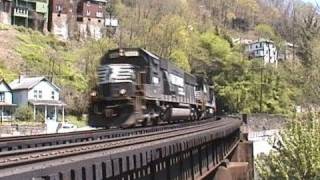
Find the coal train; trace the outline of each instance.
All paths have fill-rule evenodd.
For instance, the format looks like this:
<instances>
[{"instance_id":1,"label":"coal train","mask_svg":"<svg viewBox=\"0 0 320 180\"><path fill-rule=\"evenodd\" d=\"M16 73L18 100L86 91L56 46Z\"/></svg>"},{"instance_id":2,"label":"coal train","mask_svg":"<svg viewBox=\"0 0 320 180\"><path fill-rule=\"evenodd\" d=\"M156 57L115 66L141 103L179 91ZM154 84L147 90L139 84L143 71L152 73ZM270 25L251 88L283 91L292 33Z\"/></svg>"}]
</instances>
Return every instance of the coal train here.
<instances>
[{"instance_id":1,"label":"coal train","mask_svg":"<svg viewBox=\"0 0 320 180\"><path fill-rule=\"evenodd\" d=\"M142 126L155 125L165 123L175 123L183 121L195 121L208 118L214 116L216 109L214 91L206 82L206 80L188 73L179 68L169 61L158 56L142 48L123 48L119 49L111 50L101 59L100 65L97 71L97 85L90 94L89 117L89 125L93 127L117 127L128 128L136 126Z\"/></svg>"}]
</instances>

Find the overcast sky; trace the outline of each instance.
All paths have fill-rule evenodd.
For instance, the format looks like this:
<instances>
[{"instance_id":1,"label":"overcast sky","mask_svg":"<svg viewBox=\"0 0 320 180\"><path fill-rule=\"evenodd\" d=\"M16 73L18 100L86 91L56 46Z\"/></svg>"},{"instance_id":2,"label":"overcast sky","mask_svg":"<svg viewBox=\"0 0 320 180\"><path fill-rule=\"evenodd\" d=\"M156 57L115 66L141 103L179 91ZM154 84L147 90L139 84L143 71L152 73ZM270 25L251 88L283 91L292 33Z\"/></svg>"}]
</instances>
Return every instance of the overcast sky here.
<instances>
[{"instance_id":1,"label":"overcast sky","mask_svg":"<svg viewBox=\"0 0 320 180\"><path fill-rule=\"evenodd\" d=\"M303 0L306 2L310 2L315 4L316 1L319 5L320 4L320 0Z\"/></svg>"}]
</instances>

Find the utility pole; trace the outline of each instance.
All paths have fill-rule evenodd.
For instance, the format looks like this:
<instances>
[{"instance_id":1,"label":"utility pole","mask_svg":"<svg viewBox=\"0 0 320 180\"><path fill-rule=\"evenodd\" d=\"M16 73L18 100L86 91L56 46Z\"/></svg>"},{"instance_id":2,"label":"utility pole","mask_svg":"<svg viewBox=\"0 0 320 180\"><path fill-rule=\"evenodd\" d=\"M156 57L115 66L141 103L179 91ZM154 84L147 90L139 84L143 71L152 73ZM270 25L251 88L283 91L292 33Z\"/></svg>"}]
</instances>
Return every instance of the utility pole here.
<instances>
[{"instance_id":1,"label":"utility pole","mask_svg":"<svg viewBox=\"0 0 320 180\"><path fill-rule=\"evenodd\" d=\"M262 108L263 96L263 67L260 67L260 74L261 72L260 76L261 74L260 81L260 114L262 112Z\"/></svg>"}]
</instances>

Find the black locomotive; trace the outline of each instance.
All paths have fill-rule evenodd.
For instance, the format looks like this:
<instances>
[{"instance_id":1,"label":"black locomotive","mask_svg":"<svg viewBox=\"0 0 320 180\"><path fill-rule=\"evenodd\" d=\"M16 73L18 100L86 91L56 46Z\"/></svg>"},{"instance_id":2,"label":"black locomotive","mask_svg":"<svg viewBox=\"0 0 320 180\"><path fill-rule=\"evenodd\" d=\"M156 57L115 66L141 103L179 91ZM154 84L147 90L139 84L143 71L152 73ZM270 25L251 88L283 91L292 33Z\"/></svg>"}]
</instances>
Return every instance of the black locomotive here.
<instances>
[{"instance_id":1,"label":"black locomotive","mask_svg":"<svg viewBox=\"0 0 320 180\"><path fill-rule=\"evenodd\" d=\"M98 83L96 88L91 94L91 100L89 108L89 125L95 127L122 127L126 128L138 125L154 125L165 122L168 123L184 121L192 121L204 119L213 116L216 110L213 90L209 87L204 79L192 75L182 70L174 65L169 61L161 58L143 49L136 48L120 49L111 50L102 58L101 63L98 69Z\"/></svg>"}]
</instances>

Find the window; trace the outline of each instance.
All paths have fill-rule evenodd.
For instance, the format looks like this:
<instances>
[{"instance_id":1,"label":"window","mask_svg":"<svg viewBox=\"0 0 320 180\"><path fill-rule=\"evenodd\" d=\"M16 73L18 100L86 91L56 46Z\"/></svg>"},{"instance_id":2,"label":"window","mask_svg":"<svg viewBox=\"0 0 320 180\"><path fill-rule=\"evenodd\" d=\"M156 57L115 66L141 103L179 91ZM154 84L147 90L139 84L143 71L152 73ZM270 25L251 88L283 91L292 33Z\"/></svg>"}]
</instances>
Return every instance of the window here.
<instances>
[{"instance_id":1,"label":"window","mask_svg":"<svg viewBox=\"0 0 320 180\"><path fill-rule=\"evenodd\" d=\"M57 12L61 12L62 10L62 6L60 5L56 5L56 10Z\"/></svg>"},{"instance_id":2,"label":"window","mask_svg":"<svg viewBox=\"0 0 320 180\"><path fill-rule=\"evenodd\" d=\"M38 91L36 90L34 90L34 99L37 99L38 95Z\"/></svg>"},{"instance_id":3,"label":"window","mask_svg":"<svg viewBox=\"0 0 320 180\"><path fill-rule=\"evenodd\" d=\"M55 92L53 90L51 93L51 99L53 99L54 101L55 97Z\"/></svg>"},{"instance_id":4,"label":"window","mask_svg":"<svg viewBox=\"0 0 320 180\"><path fill-rule=\"evenodd\" d=\"M39 99L42 99L42 90L39 90L39 96L38 94Z\"/></svg>"},{"instance_id":5,"label":"window","mask_svg":"<svg viewBox=\"0 0 320 180\"><path fill-rule=\"evenodd\" d=\"M264 51L262 50L260 50L260 55L263 56L264 55Z\"/></svg>"},{"instance_id":6,"label":"window","mask_svg":"<svg viewBox=\"0 0 320 180\"><path fill-rule=\"evenodd\" d=\"M5 100L5 93L4 92L0 92L0 102L4 102Z\"/></svg>"}]
</instances>

